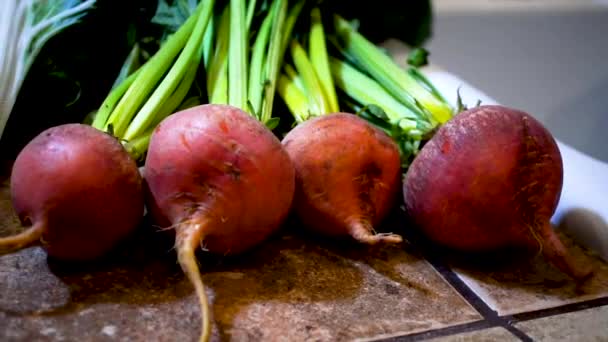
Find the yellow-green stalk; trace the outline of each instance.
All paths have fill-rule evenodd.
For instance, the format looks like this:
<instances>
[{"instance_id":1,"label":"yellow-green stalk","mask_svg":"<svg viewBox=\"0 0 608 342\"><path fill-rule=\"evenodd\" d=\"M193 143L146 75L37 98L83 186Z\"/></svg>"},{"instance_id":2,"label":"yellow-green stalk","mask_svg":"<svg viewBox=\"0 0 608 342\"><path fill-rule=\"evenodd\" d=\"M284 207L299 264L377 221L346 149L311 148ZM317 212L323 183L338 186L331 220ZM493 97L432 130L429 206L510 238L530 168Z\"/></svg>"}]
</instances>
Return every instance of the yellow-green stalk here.
<instances>
[{"instance_id":1,"label":"yellow-green stalk","mask_svg":"<svg viewBox=\"0 0 608 342\"><path fill-rule=\"evenodd\" d=\"M336 14L334 18L335 29L342 52L355 61L365 72L369 74L395 98L421 116L426 116L428 121L433 122L444 123L452 117L454 111L449 104L429 90L414 77L396 64L392 59L362 35L355 31L349 23Z\"/></svg>"},{"instance_id":2,"label":"yellow-green stalk","mask_svg":"<svg viewBox=\"0 0 608 342\"><path fill-rule=\"evenodd\" d=\"M202 6L193 31L186 44L182 52L169 71L155 90L149 99L137 114L127 129L124 138L128 140L135 138L149 128L150 124L155 121L155 116L159 115L159 110L175 90L192 64L199 66L202 56L202 43L204 34L209 22L210 17L213 12L214 0L201 1ZM174 110L172 107L169 111ZM179 103L174 106L177 107Z\"/></svg>"},{"instance_id":3,"label":"yellow-green stalk","mask_svg":"<svg viewBox=\"0 0 608 342\"><path fill-rule=\"evenodd\" d=\"M298 75L296 70L289 64L285 64L284 69L284 71L288 79L304 94L306 94L306 90L302 81L301 77Z\"/></svg>"},{"instance_id":4,"label":"yellow-green stalk","mask_svg":"<svg viewBox=\"0 0 608 342\"><path fill-rule=\"evenodd\" d=\"M309 54L311 63L321 86L325 102L327 112L338 112L339 110L337 97L330 70L324 30L321 20L321 13L319 8L314 8L311 12L311 26L309 38Z\"/></svg>"},{"instance_id":5,"label":"yellow-green stalk","mask_svg":"<svg viewBox=\"0 0 608 342\"><path fill-rule=\"evenodd\" d=\"M207 71L207 84L208 98L210 103L219 104L228 104L228 54L230 35L230 8L226 7L222 12L219 21L218 33L216 39L214 54Z\"/></svg>"},{"instance_id":6,"label":"yellow-green stalk","mask_svg":"<svg viewBox=\"0 0 608 342\"><path fill-rule=\"evenodd\" d=\"M287 4L287 0L277 0L272 4L275 6L273 23L271 31L270 41L268 49L268 56L265 71L265 79L264 96L259 120L269 127L273 127L278 123L277 118L272 118L272 111L279 73L280 67L282 63L282 58L284 51L282 41L283 35L291 35L291 28L286 28Z\"/></svg>"},{"instance_id":7,"label":"yellow-green stalk","mask_svg":"<svg viewBox=\"0 0 608 342\"><path fill-rule=\"evenodd\" d=\"M110 115L109 119L104 123L103 130L110 131L119 138L123 137L131 121L148 97L164 74L171 66L173 61L183 48L191 35L200 13L203 6L199 5L193 15L190 16L177 32L172 35L163 45L159 51L145 64L142 66L142 70L122 97Z\"/></svg>"},{"instance_id":8,"label":"yellow-green stalk","mask_svg":"<svg viewBox=\"0 0 608 342\"><path fill-rule=\"evenodd\" d=\"M247 50L247 37L245 5L245 0L230 0L230 31L228 65L228 83L229 87L228 98L228 104L246 110L247 106Z\"/></svg>"},{"instance_id":9,"label":"yellow-green stalk","mask_svg":"<svg viewBox=\"0 0 608 342\"><path fill-rule=\"evenodd\" d=\"M367 105L375 105L382 108L391 124L398 124L407 129L407 132L419 136L423 133L416 129L417 115L403 105L393 97L382 87L372 79L366 75L358 71L347 63L334 58L330 59L331 72L335 80L337 86L349 96L359 103Z\"/></svg>"},{"instance_id":10,"label":"yellow-green stalk","mask_svg":"<svg viewBox=\"0 0 608 342\"><path fill-rule=\"evenodd\" d=\"M307 120L310 116L309 102L306 96L296 84L285 75L280 75L279 77L277 90L282 98L283 98L289 110L298 124Z\"/></svg>"},{"instance_id":11,"label":"yellow-green stalk","mask_svg":"<svg viewBox=\"0 0 608 342\"><path fill-rule=\"evenodd\" d=\"M117 104L125 93L130 87L138 76L142 69L138 69L130 75L122 82L116 86L104 100L101 105L97 112L93 121L92 126L99 129L103 129L105 126L107 121Z\"/></svg>"},{"instance_id":12,"label":"yellow-green stalk","mask_svg":"<svg viewBox=\"0 0 608 342\"><path fill-rule=\"evenodd\" d=\"M271 27L274 16L274 11L271 10L263 21L256 38L253 46L251 58L248 90L249 102L251 106L252 114L259 118L262 104L263 89L265 84L264 73L263 73L267 55L268 43L270 36Z\"/></svg>"},{"instance_id":13,"label":"yellow-green stalk","mask_svg":"<svg viewBox=\"0 0 608 342\"><path fill-rule=\"evenodd\" d=\"M330 111L327 101L324 95L321 83L311 62L305 51L299 43L295 39L291 43L291 55L297 71L302 80L307 95L310 99L311 107L312 111L318 113L319 115L331 112Z\"/></svg>"}]
</instances>

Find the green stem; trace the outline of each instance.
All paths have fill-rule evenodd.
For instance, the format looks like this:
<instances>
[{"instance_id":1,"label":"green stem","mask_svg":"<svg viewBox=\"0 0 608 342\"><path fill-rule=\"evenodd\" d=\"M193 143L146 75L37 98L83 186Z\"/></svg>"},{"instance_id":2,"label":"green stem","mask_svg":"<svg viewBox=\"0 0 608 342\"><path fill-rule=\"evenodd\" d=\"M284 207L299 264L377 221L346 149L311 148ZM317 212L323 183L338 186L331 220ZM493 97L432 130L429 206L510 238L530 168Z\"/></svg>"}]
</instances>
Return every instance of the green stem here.
<instances>
[{"instance_id":1,"label":"green stem","mask_svg":"<svg viewBox=\"0 0 608 342\"><path fill-rule=\"evenodd\" d=\"M277 90L279 94L288 107L294 118L298 124L306 121L309 117L310 111L307 97L295 83L294 81L287 76L281 75L278 80L278 85Z\"/></svg>"},{"instance_id":2,"label":"green stem","mask_svg":"<svg viewBox=\"0 0 608 342\"><path fill-rule=\"evenodd\" d=\"M282 47L282 35L291 35L291 30L285 30L285 20L287 13L287 0L277 0L274 4L277 7L274 10L274 18L271 33L267 63L266 68L266 85L262 107L261 122L267 124L272 119L272 110L279 72L283 54Z\"/></svg>"},{"instance_id":3,"label":"green stem","mask_svg":"<svg viewBox=\"0 0 608 342\"><path fill-rule=\"evenodd\" d=\"M215 16L212 15L209 20L208 26L205 32L203 39L203 61L205 70L208 70L212 58L213 52L214 42L215 32L216 34Z\"/></svg>"},{"instance_id":4,"label":"green stem","mask_svg":"<svg viewBox=\"0 0 608 342\"><path fill-rule=\"evenodd\" d=\"M153 131L153 129L150 129L142 134L136 138L131 140L124 144L125 149L134 160L138 161L142 160L143 157L147 150Z\"/></svg>"},{"instance_id":5,"label":"green stem","mask_svg":"<svg viewBox=\"0 0 608 342\"><path fill-rule=\"evenodd\" d=\"M196 25L192 34L188 40L184 49L167 75L148 100L129 126L124 137L127 140L132 139L146 130L155 117L162 105L173 92L186 72L189 64L194 62L197 66L200 61L200 56L199 52L205 30L213 11L214 0L202 1L203 6L200 14L197 19Z\"/></svg>"},{"instance_id":6,"label":"green stem","mask_svg":"<svg viewBox=\"0 0 608 342\"><path fill-rule=\"evenodd\" d=\"M415 120L419 119L418 115L402 104L390 95L380 84L351 66L347 63L331 57L330 61L331 71L337 86L362 105L368 105L372 104L382 108L387 115L390 122L395 123L403 119Z\"/></svg>"},{"instance_id":7,"label":"green stem","mask_svg":"<svg viewBox=\"0 0 608 342\"><path fill-rule=\"evenodd\" d=\"M291 44L291 53L296 69L301 77L308 96L310 97L312 106L311 107L314 111L313 115L323 115L328 113L328 107L319 80L311 63L305 51L299 43L294 39Z\"/></svg>"},{"instance_id":8,"label":"green stem","mask_svg":"<svg viewBox=\"0 0 608 342\"><path fill-rule=\"evenodd\" d=\"M250 68L249 83L248 96L252 107L253 113L259 119L261 119L260 115L264 85L263 73L266 50L267 49L271 26L274 15L273 11L271 10L264 20L254 43L251 59Z\"/></svg>"},{"instance_id":9,"label":"green stem","mask_svg":"<svg viewBox=\"0 0 608 342\"><path fill-rule=\"evenodd\" d=\"M299 17L300 13L303 8L305 4L305 0L300 0L292 7L287 16L285 20L284 31L285 29L285 34L282 35L281 40L281 47L280 60L282 60L284 56L283 56L286 50L291 39L291 33Z\"/></svg>"},{"instance_id":10,"label":"green stem","mask_svg":"<svg viewBox=\"0 0 608 342\"><path fill-rule=\"evenodd\" d=\"M295 69L289 64L285 64L284 69L286 74L290 80L290 81L294 83L294 84L303 94L307 95L306 90L304 86L301 78L297 73Z\"/></svg>"},{"instance_id":11,"label":"green stem","mask_svg":"<svg viewBox=\"0 0 608 342\"><path fill-rule=\"evenodd\" d=\"M412 67L407 70L408 73L429 91L439 100L445 103L449 103L445 97L439 91L428 79L428 78L417 69Z\"/></svg>"},{"instance_id":12,"label":"green stem","mask_svg":"<svg viewBox=\"0 0 608 342\"><path fill-rule=\"evenodd\" d=\"M228 5L223 11L220 18L218 34L216 40L215 54L210 65L207 76L207 84L208 98L210 103L219 104L228 104L228 74L227 61L230 36L230 9Z\"/></svg>"},{"instance_id":13,"label":"green stem","mask_svg":"<svg viewBox=\"0 0 608 342\"><path fill-rule=\"evenodd\" d=\"M336 15L335 20L335 30L341 41L344 52L350 55L376 80L399 101L423 118L432 123L436 122L443 123L452 117L452 108L446 103L438 99L413 77L395 63L391 57L382 52L372 43L353 29L347 21Z\"/></svg>"},{"instance_id":14,"label":"green stem","mask_svg":"<svg viewBox=\"0 0 608 342\"><path fill-rule=\"evenodd\" d=\"M195 78L198 67L197 63L193 63L188 66L188 69L184 77L180 82L178 86L174 92L162 105L154 119L150 124L149 127L155 127L159 123L167 116L174 112L176 108L178 108L188 93Z\"/></svg>"},{"instance_id":15,"label":"green stem","mask_svg":"<svg viewBox=\"0 0 608 342\"><path fill-rule=\"evenodd\" d=\"M230 0L230 35L228 63L228 84L230 90L228 94L228 104L246 110L247 108L247 53L247 36L244 9L245 5L244 0Z\"/></svg>"},{"instance_id":16,"label":"green stem","mask_svg":"<svg viewBox=\"0 0 608 342\"><path fill-rule=\"evenodd\" d=\"M327 112L330 113L334 113L339 111L338 101L330 70L324 31L319 8L314 8L311 12L311 26L309 38L309 54L311 63L316 73L323 93Z\"/></svg>"},{"instance_id":17,"label":"green stem","mask_svg":"<svg viewBox=\"0 0 608 342\"><path fill-rule=\"evenodd\" d=\"M168 39L159 50L147 63L142 66L142 70L116 106L103 129L107 131L110 124L114 134L118 137L122 138L128 126L136 112L145 100L169 67L175 58L185 45L193 30L200 12L200 6L191 17L190 16L177 32Z\"/></svg>"},{"instance_id":18,"label":"green stem","mask_svg":"<svg viewBox=\"0 0 608 342\"><path fill-rule=\"evenodd\" d=\"M113 90L116 86L117 87L135 71L141 68L139 58L141 51L138 43L135 43L123 65L112 87Z\"/></svg>"},{"instance_id":19,"label":"green stem","mask_svg":"<svg viewBox=\"0 0 608 342\"><path fill-rule=\"evenodd\" d=\"M133 83L138 76L142 69L140 68L133 73L122 82L110 92L110 93L104 100L98 111L92 124L92 126L98 129L103 130L110 116L116 105Z\"/></svg>"},{"instance_id":20,"label":"green stem","mask_svg":"<svg viewBox=\"0 0 608 342\"><path fill-rule=\"evenodd\" d=\"M246 28L247 32L249 32L251 27L251 25L253 18L254 13L256 4L256 0L250 0L248 6L246 14Z\"/></svg>"}]
</instances>

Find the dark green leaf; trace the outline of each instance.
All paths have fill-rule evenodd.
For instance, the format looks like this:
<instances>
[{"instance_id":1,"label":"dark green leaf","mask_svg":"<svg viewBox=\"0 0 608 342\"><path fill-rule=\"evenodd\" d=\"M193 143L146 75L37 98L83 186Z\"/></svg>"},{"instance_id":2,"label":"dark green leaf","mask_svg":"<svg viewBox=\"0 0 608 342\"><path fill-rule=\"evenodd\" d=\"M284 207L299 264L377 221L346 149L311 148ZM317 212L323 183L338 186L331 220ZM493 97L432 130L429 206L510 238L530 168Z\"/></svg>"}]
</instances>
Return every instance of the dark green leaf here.
<instances>
[{"instance_id":1,"label":"dark green leaf","mask_svg":"<svg viewBox=\"0 0 608 342\"><path fill-rule=\"evenodd\" d=\"M390 119L383 109L379 106L374 104L368 104L366 107L371 114L382 120L386 121L390 121Z\"/></svg>"},{"instance_id":2,"label":"dark green leaf","mask_svg":"<svg viewBox=\"0 0 608 342\"><path fill-rule=\"evenodd\" d=\"M419 67L424 66L428 64L428 57L429 53L426 49L422 48L415 48L408 54L407 63L408 64L415 67Z\"/></svg>"},{"instance_id":3,"label":"dark green leaf","mask_svg":"<svg viewBox=\"0 0 608 342\"><path fill-rule=\"evenodd\" d=\"M278 126L280 122L280 118L278 117L271 117L266 123L266 127L271 130L272 130Z\"/></svg>"}]
</instances>

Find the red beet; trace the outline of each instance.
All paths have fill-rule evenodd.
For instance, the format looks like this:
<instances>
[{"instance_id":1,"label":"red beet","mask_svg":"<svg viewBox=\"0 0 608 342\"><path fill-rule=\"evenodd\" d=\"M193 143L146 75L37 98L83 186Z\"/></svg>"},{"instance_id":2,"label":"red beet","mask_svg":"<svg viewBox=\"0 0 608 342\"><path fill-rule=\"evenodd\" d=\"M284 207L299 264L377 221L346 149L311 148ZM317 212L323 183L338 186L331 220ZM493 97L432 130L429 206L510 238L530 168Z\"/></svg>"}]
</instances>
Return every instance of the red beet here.
<instances>
[{"instance_id":1,"label":"red beet","mask_svg":"<svg viewBox=\"0 0 608 342\"><path fill-rule=\"evenodd\" d=\"M506 247L527 247L542 251L545 257L564 272L577 279L584 278L590 274L589 268L576 266L550 224L550 219L557 205L561 193L563 176L562 159L556 143L550 133L536 120L524 112L502 106L480 106L461 113L441 127L415 158L404 179L403 192L407 212L417 226L431 240L454 249L471 252L484 252Z\"/></svg>"},{"instance_id":2,"label":"red beet","mask_svg":"<svg viewBox=\"0 0 608 342\"><path fill-rule=\"evenodd\" d=\"M21 234L0 239L0 251L8 253L40 242L51 257L73 261L84 261L102 256L135 229L142 218L144 207L142 179L135 163L117 140L109 135L89 126L80 124L67 124L48 129L41 133L25 146L16 159L11 174L11 191L13 206L23 224L30 226Z\"/></svg>"},{"instance_id":3,"label":"red beet","mask_svg":"<svg viewBox=\"0 0 608 342\"><path fill-rule=\"evenodd\" d=\"M296 193L294 204L297 214L306 227L324 235L335 236L350 236L363 243L374 244L380 242L398 243L402 241L401 236L393 234L376 234L373 227L379 224L394 204L398 193L401 176L399 150L390 137L355 115L343 113L337 113L314 118L300 124L285 136L283 143L294 164L296 171Z\"/></svg>"},{"instance_id":4,"label":"red beet","mask_svg":"<svg viewBox=\"0 0 608 342\"><path fill-rule=\"evenodd\" d=\"M291 206L295 185L293 165L279 141L265 126L243 111L235 107L224 105L202 105L171 115L156 128L151 139L145 166L145 179L149 190L147 203L155 220L163 227L174 227L176 235L176 247L180 265L195 287L200 301L203 323L201 340L206 340L210 334L209 313L206 296L194 253L199 246L203 246L207 251L221 255L241 253L261 242L277 229L286 217Z\"/></svg>"}]
</instances>

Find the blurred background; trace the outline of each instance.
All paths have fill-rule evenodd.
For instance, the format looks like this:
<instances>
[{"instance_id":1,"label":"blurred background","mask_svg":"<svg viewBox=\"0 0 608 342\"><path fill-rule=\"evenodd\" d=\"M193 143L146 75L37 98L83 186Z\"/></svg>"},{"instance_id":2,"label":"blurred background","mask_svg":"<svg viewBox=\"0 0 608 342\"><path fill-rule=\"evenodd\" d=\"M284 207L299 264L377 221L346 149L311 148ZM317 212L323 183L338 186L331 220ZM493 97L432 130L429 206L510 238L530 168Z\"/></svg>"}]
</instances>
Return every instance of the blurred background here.
<instances>
[{"instance_id":1,"label":"blurred background","mask_svg":"<svg viewBox=\"0 0 608 342\"><path fill-rule=\"evenodd\" d=\"M434 21L432 38L428 43L431 62L440 66L462 78L501 103L527 111L543 122L558 139L600 160L608 162L608 0L433 0Z\"/></svg>"}]
</instances>

